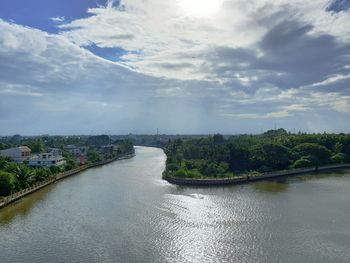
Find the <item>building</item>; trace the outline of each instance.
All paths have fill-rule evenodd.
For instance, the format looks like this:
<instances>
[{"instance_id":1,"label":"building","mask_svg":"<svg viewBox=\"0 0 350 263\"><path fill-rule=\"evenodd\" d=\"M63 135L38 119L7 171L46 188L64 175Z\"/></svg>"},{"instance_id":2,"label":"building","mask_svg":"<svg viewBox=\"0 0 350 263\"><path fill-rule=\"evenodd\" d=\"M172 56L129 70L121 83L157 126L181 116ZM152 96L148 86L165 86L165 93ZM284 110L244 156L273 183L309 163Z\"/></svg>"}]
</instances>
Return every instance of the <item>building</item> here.
<instances>
[{"instance_id":1,"label":"building","mask_svg":"<svg viewBox=\"0 0 350 263\"><path fill-rule=\"evenodd\" d=\"M57 166L61 166L65 164L66 162L63 156L59 155L55 155L51 153L41 153L30 158L29 161L29 166L38 167L38 166L43 167Z\"/></svg>"},{"instance_id":2,"label":"building","mask_svg":"<svg viewBox=\"0 0 350 263\"><path fill-rule=\"evenodd\" d=\"M117 147L111 144L107 145L104 145L100 146L99 151L102 153L109 154L113 153L113 151L117 149Z\"/></svg>"},{"instance_id":3,"label":"building","mask_svg":"<svg viewBox=\"0 0 350 263\"><path fill-rule=\"evenodd\" d=\"M0 151L0 155L3 156L11 158L14 161L20 163L26 160L28 160L31 154L31 150L29 147L25 146L21 146L19 147L11 148L3 150Z\"/></svg>"},{"instance_id":4,"label":"building","mask_svg":"<svg viewBox=\"0 0 350 263\"><path fill-rule=\"evenodd\" d=\"M81 156L77 157L76 162L78 165L83 165L88 163L86 162L88 162L86 157L83 155L79 155Z\"/></svg>"},{"instance_id":5,"label":"building","mask_svg":"<svg viewBox=\"0 0 350 263\"><path fill-rule=\"evenodd\" d=\"M48 152L53 154L54 155L62 155L62 150L58 148L48 148L48 150L47 148Z\"/></svg>"},{"instance_id":6,"label":"building","mask_svg":"<svg viewBox=\"0 0 350 263\"><path fill-rule=\"evenodd\" d=\"M64 147L64 151L65 151L75 156L78 156L82 155L82 152L80 148L73 145L68 145Z\"/></svg>"}]
</instances>

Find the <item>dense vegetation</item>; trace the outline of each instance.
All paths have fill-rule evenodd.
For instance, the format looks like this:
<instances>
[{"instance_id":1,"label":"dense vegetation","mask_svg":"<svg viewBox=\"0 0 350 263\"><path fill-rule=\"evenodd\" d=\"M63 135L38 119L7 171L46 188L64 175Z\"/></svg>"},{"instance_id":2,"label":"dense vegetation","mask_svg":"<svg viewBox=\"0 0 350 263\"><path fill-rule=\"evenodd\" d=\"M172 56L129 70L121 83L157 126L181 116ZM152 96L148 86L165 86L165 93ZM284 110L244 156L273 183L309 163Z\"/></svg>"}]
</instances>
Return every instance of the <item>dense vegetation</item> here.
<instances>
[{"instance_id":1,"label":"dense vegetation","mask_svg":"<svg viewBox=\"0 0 350 263\"><path fill-rule=\"evenodd\" d=\"M330 164L338 164L350 162L350 134L293 134L286 132L283 128L278 130L272 130L260 135L238 135L225 138L223 135L218 134L204 138L183 140L177 139L170 142L165 149L167 157L166 168L164 175L165 177L169 176L187 178L201 178L230 177L245 173L261 173L287 169L315 166Z\"/></svg>"},{"instance_id":2,"label":"dense vegetation","mask_svg":"<svg viewBox=\"0 0 350 263\"><path fill-rule=\"evenodd\" d=\"M23 137L16 135L17 136L7 137L0 139L0 149L4 149L24 145L30 147L33 153L38 153L45 152L50 147L54 147L62 149L68 145L73 145L87 148L86 152L85 154L89 163L93 163L134 152L133 144L130 140L124 139L112 141L106 138L107 135L95 136L87 137L89 136L75 136L71 137L65 136L51 136L29 137ZM19 191L39 182L43 182L58 173L76 168L78 164L75 156L66 151L62 151L66 161L65 166L61 167L52 166L48 168L40 167L34 168L29 166L25 163L16 163L7 157L0 156L0 196L5 196L15 192ZM111 150L102 150L98 147L104 144L102 143L111 143L117 147Z\"/></svg>"}]
</instances>

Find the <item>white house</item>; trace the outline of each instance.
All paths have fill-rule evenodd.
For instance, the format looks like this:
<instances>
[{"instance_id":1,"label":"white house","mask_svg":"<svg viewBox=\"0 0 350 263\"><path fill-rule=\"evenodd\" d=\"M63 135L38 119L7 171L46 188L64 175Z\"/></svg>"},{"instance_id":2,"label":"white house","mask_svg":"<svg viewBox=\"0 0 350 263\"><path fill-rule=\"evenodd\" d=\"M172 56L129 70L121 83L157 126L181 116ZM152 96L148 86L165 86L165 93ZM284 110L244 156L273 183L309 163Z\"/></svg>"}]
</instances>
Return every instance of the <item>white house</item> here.
<instances>
[{"instance_id":1,"label":"white house","mask_svg":"<svg viewBox=\"0 0 350 263\"><path fill-rule=\"evenodd\" d=\"M63 156L59 155L55 155L51 153L41 153L30 158L29 161L29 166L37 167L38 166L44 167L57 166L61 166L65 164L66 162Z\"/></svg>"},{"instance_id":2,"label":"white house","mask_svg":"<svg viewBox=\"0 0 350 263\"><path fill-rule=\"evenodd\" d=\"M2 156L9 157L14 160L14 161L19 163L29 159L29 158L31 154L31 150L29 147L25 146L21 146L19 147L11 148L3 150L0 151L0 155Z\"/></svg>"}]
</instances>

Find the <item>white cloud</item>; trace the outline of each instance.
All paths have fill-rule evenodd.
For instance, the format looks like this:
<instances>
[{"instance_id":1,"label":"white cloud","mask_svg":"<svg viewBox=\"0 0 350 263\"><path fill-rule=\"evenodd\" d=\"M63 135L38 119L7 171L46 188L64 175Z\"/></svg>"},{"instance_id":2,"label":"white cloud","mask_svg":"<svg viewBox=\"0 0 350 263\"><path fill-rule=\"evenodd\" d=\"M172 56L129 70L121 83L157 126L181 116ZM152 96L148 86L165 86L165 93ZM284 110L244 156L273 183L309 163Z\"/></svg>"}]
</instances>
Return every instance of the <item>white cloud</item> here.
<instances>
[{"instance_id":1,"label":"white cloud","mask_svg":"<svg viewBox=\"0 0 350 263\"><path fill-rule=\"evenodd\" d=\"M57 22L61 23L65 21L65 17L63 16L59 16L55 17L50 17L49 19L53 21L53 22Z\"/></svg>"},{"instance_id":2,"label":"white cloud","mask_svg":"<svg viewBox=\"0 0 350 263\"><path fill-rule=\"evenodd\" d=\"M209 72L205 70L207 62L205 55L214 47L221 46L232 48L242 47L255 49L262 56L261 50L256 49L255 45L266 32L282 21L296 19L315 26L309 33L316 36L325 33L330 34L342 41L350 40L350 28L346 26L350 23L350 14L343 12L336 14L331 14L325 10L329 0L319 0L308 2L300 0L292 0L287 3L283 0L261 0L257 1L229 0L202 1L192 0L185 1L181 0L168 1L150 0L146 1L136 0L122 0L120 6L115 7L115 2L111 1L106 7L102 7L89 9L90 17L76 20L59 27L66 30L61 33L82 47L93 43L100 47L119 47L134 53L129 53L122 57L122 63L143 73L155 76L180 79L197 79L214 80ZM233 71L231 74L236 76L242 84L248 84L253 80L251 75L245 75L241 72Z\"/></svg>"},{"instance_id":3,"label":"white cloud","mask_svg":"<svg viewBox=\"0 0 350 263\"><path fill-rule=\"evenodd\" d=\"M302 88L306 88L315 87L325 86L336 83L342 81L350 79L350 74L345 75L339 74L335 74L330 76L324 80L319 82L314 83L304 86L300 87Z\"/></svg>"},{"instance_id":4,"label":"white cloud","mask_svg":"<svg viewBox=\"0 0 350 263\"><path fill-rule=\"evenodd\" d=\"M71 132L109 126L121 131L129 132L152 131L157 127L174 132L206 132L220 126L226 132L253 130L257 122L269 127L270 119L299 120L322 111L325 122L334 123L335 113L345 123L349 116L349 36L349 15L345 12L333 15L324 11L327 0L307 2L299 0L284 1L280 0L223 0L219 10L198 12L192 8L184 6L182 0L173 1L147 0L124 0L119 6L117 1L108 1L107 6L89 9L89 17L66 23L62 17L53 18L62 30L60 34L52 34L0 20L0 125L5 128L7 122L19 121L13 125L19 127L26 123L33 128L35 116L43 116L34 123L39 127L49 127L58 134L64 126ZM94 55L84 47L92 44L104 48L121 48L127 51L121 60L113 62ZM26 112L18 110L26 103ZM201 1L193 0L193 6Z\"/></svg>"}]
</instances>

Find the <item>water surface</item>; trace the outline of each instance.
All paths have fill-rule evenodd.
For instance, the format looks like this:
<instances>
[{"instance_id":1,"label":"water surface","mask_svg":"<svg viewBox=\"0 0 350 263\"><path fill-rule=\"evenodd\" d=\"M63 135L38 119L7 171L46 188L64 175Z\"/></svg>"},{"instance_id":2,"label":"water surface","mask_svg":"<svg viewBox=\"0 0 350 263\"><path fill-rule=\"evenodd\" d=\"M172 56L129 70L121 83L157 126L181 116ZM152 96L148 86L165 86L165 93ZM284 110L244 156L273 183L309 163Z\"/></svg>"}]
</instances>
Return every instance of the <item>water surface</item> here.
<instances>
[{"instance_id":1,"label":"water surface","mask_svg":"<svg viewBox=\"0 0 350 263\"><path fill-rule=\"evenodd\" d=\"M0 211L0 262L148 262L299 262L350 262L350 171L316 175L308 175L227 187L203 188L182 187L171 185L161 179L161 174L164 168L165 156L160 149L143 147L137 147L135 158L116 162L98 168L92 169L52 185L5 208Z\"/></svg>"}]
</instances>

